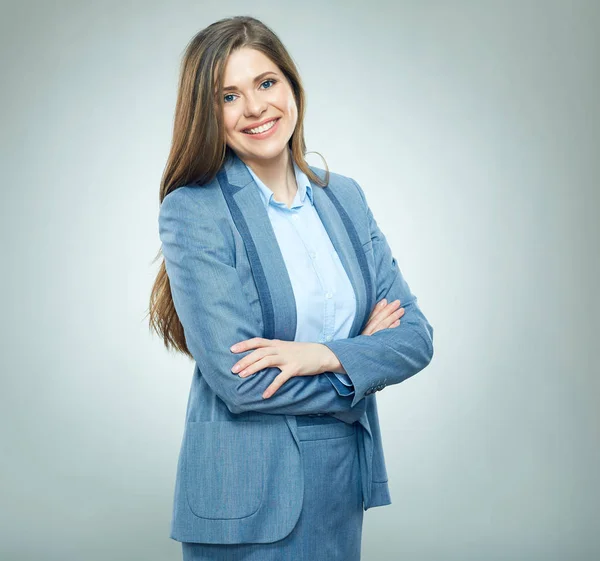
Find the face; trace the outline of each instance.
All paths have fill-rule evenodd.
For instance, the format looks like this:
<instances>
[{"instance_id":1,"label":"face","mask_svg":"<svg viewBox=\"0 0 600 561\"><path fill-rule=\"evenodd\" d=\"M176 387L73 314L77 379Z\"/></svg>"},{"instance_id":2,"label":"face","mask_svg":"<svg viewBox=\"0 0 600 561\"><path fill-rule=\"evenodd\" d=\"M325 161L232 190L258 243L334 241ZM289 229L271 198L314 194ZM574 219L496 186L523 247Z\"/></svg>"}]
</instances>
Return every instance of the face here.
<instances>
[{"instance_id":1,"label":"face","mask_svg":"<svg viewBox=\"0 0 600 561\"><path fill-rule=\"evenodd\" d=\"M297 108L291 86L286 78L272 61L260 51L248 48L241 48L231 54L225 66L223 100L224 122L227 145L246 163L255 162L262 165L275 160L282 155L295 128L297 120ZM250 127L272 120L253 134L245 131Z\"/></svg>"}]
</instances>

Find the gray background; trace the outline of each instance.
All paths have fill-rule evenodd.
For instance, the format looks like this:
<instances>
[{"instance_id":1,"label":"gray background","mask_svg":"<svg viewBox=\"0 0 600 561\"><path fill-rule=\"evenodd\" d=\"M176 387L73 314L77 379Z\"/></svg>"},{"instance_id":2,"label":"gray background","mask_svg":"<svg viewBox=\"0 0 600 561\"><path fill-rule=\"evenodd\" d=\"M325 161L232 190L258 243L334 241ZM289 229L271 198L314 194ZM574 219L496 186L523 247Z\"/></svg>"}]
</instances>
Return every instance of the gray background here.
<instances>
[{"instance_id":1,"label":"gray background","mask_svg":"<svg viewBox=\"0 0 600 561\"><path fill-rule=\"evenodd\" d=\"M595 360L598 271L599 136L600 10L596 1L400 2L3 2L0 17L2 220L3 259L1 280L4 297L2 336L0 556L3 560L180 560L180 545L168 538L175 471L193 362L166 352L159 338L150 336L145 315L158 262L151 263L160 246L157 227L159 181L169 149L179 61L188 40L203 27L224 16L250 14L262 19L278 33L300 68L308 96L307 145L325 156L331 170L357 178L421 307L435 328L435 355L430 367L408 381L377 393L393 504L365 512L363 556L364 561L517 560L594 560L599 558L599 370ZM308 162L323 165L314 154Z\"/></svg>"}]
</instances>

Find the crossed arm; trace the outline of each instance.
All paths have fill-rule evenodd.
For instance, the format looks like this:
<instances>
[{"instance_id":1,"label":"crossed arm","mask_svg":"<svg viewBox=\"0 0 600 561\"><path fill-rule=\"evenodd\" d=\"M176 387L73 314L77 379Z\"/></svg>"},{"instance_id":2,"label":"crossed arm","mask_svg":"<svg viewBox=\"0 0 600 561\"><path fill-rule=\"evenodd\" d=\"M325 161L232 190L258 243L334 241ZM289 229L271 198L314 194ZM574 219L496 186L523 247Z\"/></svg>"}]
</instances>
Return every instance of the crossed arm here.
<instances>
[{"instance_id":1,"label":"crossed arm","mask_svg":"<svg viewBox=\"0 0 600 561\"><path fill-rule=\"evenodd\" d=\"M431 358L432 346L430 326L422 315L399 270L382 235L372 219L372 239L378 267L382 267L381 284L378 277L377 301L384 297L390 301L398 298L406 310L400 328L382 330L376 333L325 343L338 357L354 386L354 392L342 383L333 372L311 376L297 376L290 379L268 399L263 399L262 394L280 372L278 367L268 367L247 378L242 378L231 372L232 365L251 352L233 353L229 347L240 341L261 336L260 327L243 295L242 285L232 260L231 249L223 238L211 214L186 193L186 188L179 188L164 197L159 214L159 233L174 305L184 330L187 346L207 383L234 414L250 410L273 414L303 415L307 414L357 412L365 409L364 396L375 380L386 377L389 383L397 383L425 367Z\"/></svg>"}]
</instances>

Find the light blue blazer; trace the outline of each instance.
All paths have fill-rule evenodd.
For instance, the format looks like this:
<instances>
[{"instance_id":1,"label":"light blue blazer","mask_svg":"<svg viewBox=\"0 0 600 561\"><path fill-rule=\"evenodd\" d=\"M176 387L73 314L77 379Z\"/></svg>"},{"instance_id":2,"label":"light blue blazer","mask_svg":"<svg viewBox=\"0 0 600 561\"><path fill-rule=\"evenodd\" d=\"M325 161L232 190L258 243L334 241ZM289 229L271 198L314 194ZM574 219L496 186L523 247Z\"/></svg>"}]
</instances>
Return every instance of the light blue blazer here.
<instances>
[{"instance_id":1,"label":"light blue blazer","mask_svg":"<svg viewBox=\"0 0 600 561\"><path fill-rule=\"evenodd\" d=\"M229 350L234 343L255 337L293 341L296 329L296 306L291 282L259 190L244 163L232 152L214 180L205 185L185 185L166 195L159 210L159 232L175 309L182 324L187 345L196 362L190 390L177 468L170 538L179 541L227 544L272 542L282 539L293 530L302 509L304 486L301 452L295 415L330 414L347 423L359 422L359 453L364 509L391 504L375 392L399 383L425 368L433 357L433 331L401 273L384 236L373 217L360 186L353 179L331 172L327 188L312 183L314 205L352 283L356 298L356 315L348 338L323 343L336 354L355 387L351 394L332 372L291 378L271 398L263 399L261 395L281 369L272 366L244 379L230 371L234 364L253 350L235 354ZM375 304L384 297L390 302L398 298L405 312L400 325L369 335L360 335ZM323 179L326 171L311 166L312 171Z\"/></svg>"}]
</instances>

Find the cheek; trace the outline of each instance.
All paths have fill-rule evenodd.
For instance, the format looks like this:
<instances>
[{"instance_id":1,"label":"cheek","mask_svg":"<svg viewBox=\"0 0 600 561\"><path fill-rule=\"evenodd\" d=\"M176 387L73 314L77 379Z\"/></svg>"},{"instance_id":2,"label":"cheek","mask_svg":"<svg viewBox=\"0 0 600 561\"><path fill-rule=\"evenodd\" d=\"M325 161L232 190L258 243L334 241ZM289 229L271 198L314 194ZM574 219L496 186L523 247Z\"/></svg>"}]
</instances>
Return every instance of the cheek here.
<instances>
[{"instance_id":1,"label":"cheek","mask_svg":"<svg viewBox=\"0 0 600 561\"><path fill-rule=\"evenodd\" d=\"M291 121L295 123L297 116L297 108L293 94L290 94L285 101L285 114Z\"/></svg>"},{"instance_id":2,"label":"cheek","mask_svg":"<svg viewBox=\"0 0 600 561\"><path fill-rule=\"evenodd\" d=\"M233 112L228 111L224 111L223 120L226 134L232 134L235 132L236 124L238 120L238 115Z\"/></svg>"}]
</instances>

